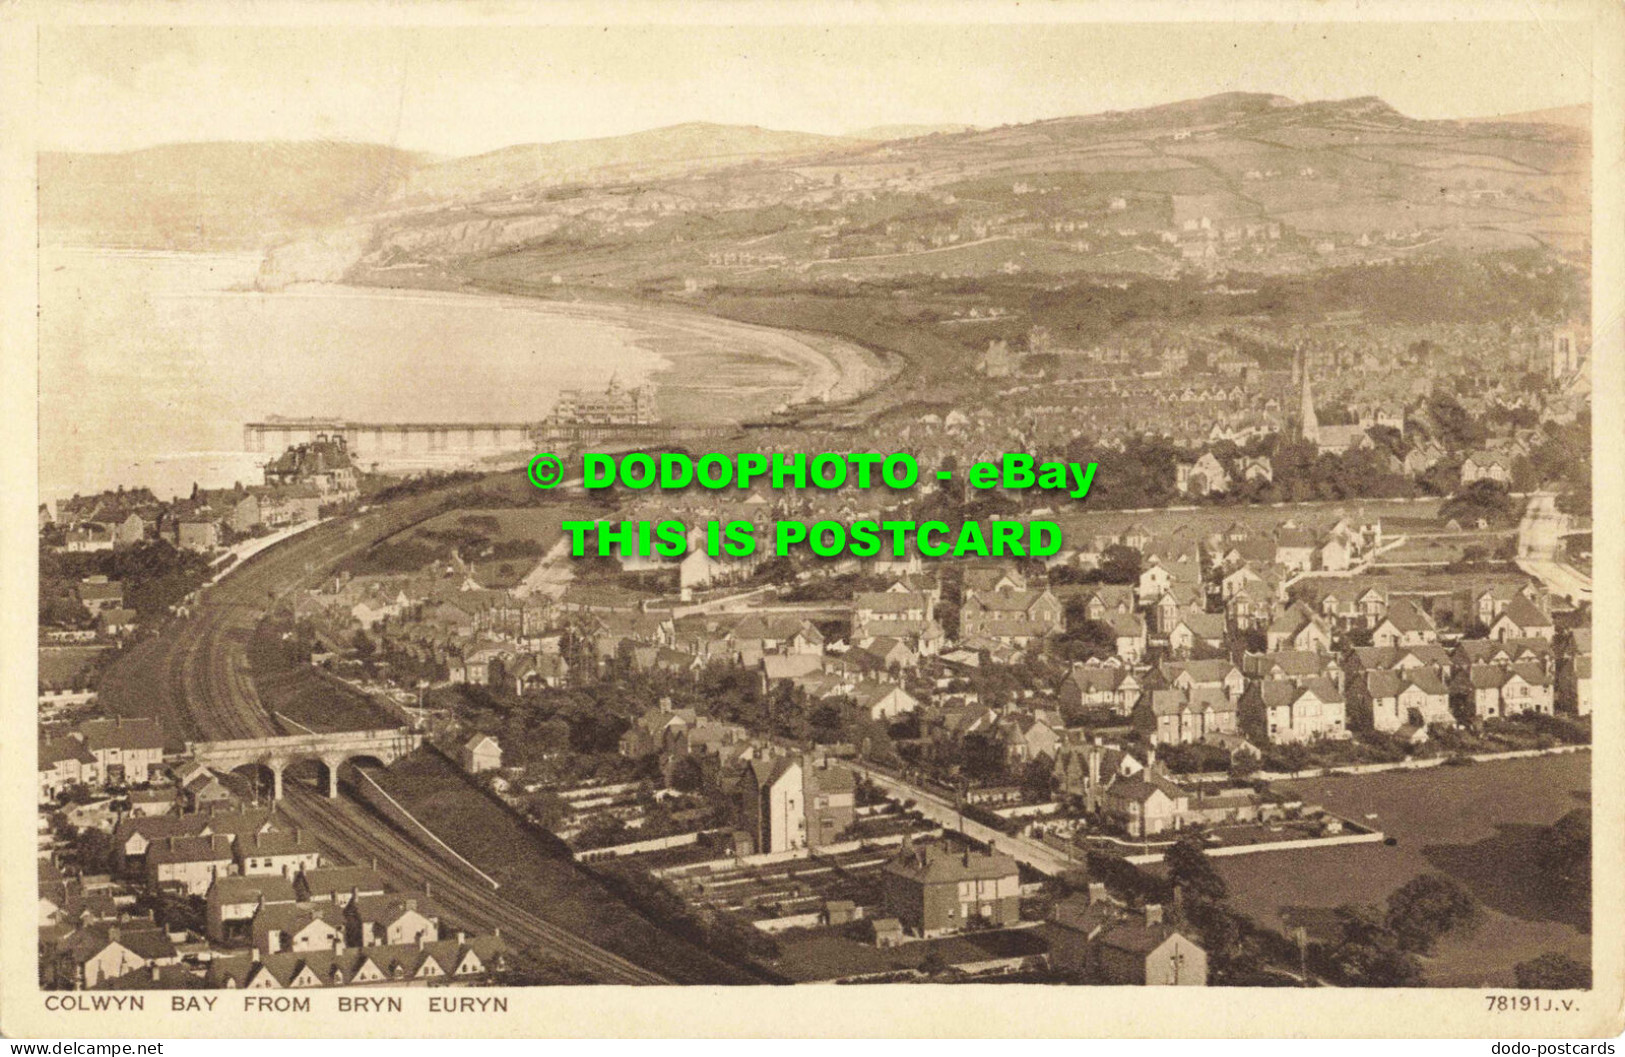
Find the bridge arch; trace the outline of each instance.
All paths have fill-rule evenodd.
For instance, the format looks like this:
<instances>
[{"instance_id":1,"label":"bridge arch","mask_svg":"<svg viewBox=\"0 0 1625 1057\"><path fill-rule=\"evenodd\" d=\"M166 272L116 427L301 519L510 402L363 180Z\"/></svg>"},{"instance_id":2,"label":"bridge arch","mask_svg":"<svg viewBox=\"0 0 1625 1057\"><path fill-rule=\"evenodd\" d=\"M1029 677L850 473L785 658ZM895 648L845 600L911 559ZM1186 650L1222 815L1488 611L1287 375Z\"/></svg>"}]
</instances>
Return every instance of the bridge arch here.
<instances>
[{"instance_id":1,"label":"bridge arch","mask_svg":"<svg viewBox=\"0 0 1625 1057\"><path fill-rule=\"evenodd\" d=\"M187 750L199 764L230 771L252 767L271 773L273 800L282 798L284 771L307 761L313 761L318 767L329 797L337 797L339 771L347 761L368 760L387 766L421 746L421 735L399 727L395 729L341 732L207 742L187 742Z\"/></svg>"},{"instance_id":2,"label":"bridge arch","mask_svg":"<svg viewBox=\"0 0 1625 1057\"><path fill-rule=\"evenodd\" d=\"M283 765L264 759L250 759L231 765L222 764L216 765L218 769L247 778L253 783L253 789L256 798L266 794L274 799L280 799L282 792Z\"/></svg>"}]
</instances>

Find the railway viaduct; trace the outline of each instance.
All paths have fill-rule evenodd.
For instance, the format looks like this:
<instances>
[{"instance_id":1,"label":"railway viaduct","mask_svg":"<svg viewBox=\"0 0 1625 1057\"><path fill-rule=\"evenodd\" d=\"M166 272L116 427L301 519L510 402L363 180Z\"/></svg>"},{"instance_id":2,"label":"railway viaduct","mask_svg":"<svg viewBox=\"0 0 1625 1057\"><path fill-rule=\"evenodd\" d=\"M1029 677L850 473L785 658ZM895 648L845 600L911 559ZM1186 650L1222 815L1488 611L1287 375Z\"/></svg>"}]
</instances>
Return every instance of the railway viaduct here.
<instances>
[{"instance_id":1,"label":"railway viaduct","mask_svg":"<svg viewBox=\"0 0 1625 1057\"><path fill-rule=\"evenodd\" d=\"M305 760L318 760L325 770L327 797L338 797L338 770L347 760L370 757L387 766L421 746L422 735L398 728L375 730L310 734L216 741L186 742L186 750L193 759L206 766L227 771L250 765L262 766L273 774L274 799L282 799L283 774L287 767Z\"/></svg>"}]
</instances>

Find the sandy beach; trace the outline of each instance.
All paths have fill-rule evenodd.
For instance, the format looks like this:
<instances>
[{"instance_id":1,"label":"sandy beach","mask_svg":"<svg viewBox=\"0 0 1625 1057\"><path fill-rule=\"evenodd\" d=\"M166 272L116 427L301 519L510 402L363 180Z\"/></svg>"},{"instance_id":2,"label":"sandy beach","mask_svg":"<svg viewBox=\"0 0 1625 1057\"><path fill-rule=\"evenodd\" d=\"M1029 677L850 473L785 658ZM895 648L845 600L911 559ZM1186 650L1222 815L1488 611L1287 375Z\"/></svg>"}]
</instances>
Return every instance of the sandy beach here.
<instances>
[{"instance_id":1,"label":"sandy beach","mask_svg":"<svg viewBox=\"0 0 1625 1057\"><path fill-rule=\"evenodd\" d=\"M48 498L121 486L148 486L165 495L256 480L263 456L243 453L242 424L275 415L391 422L542 421L564 389L653 384L660 420L676 425L720 425L750 421L791 405L849 400L887 379L893 368L879 356L840 340L730 321L678 306L553 301L512 295L305 283L270 292L252 289L254 258L240 255L158 254L55 249L48 256L42 284L41 399L41 489Z\"/></svg>"}]
</instances>

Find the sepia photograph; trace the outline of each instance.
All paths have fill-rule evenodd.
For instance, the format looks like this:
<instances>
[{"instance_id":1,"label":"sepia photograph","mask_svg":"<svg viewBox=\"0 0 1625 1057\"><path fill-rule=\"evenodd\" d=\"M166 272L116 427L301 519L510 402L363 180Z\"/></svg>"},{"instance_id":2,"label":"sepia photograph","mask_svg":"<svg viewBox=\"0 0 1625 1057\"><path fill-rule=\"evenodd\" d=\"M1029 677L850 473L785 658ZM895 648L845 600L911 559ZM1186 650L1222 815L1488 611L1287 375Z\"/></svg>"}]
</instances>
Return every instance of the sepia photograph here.
<instances>
[{"instance_id":1,"label":"sepia photograph","mask_svg":"<svg viewBox=\"0 0 1625 1057\"><path fill-rule=\"evenodd\" d=\"M1593 58L1620 45L1617 6L1568 5L1218 8L979 5L392 6L26 5L0 14L7 50L6 351L13 534L6 536L4 1030L25 1037L466 1034L1346 1034L1357 1007L1368 1034L1607 1037L1620 1031L1619 812L1595 792L1619 789L1619 541L1605 538L1593 601L1593 489L1619 525L1620 109Z\"/></svg>"}]
</instances>

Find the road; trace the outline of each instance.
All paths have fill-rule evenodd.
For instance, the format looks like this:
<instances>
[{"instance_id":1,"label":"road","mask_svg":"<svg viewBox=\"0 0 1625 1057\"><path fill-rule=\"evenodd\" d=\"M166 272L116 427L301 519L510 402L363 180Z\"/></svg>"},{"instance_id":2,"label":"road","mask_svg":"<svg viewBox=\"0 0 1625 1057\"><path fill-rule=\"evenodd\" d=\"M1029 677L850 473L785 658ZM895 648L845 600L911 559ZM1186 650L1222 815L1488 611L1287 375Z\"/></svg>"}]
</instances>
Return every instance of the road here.
<instances>
[{"instance_id":1,"label":"road","mask_svg":"<svg viewBox=\"0 0 1625 1057\"><path fill-rule=\"evenodd\" d=\"M1573 603L1591 600L1592 579L1572 566L1557 560L1563 536L1571 520L1556 507L1556 496L1552 493L1537 492L1530 495L1527 508L1518 530L1517 564L1526 573L1540 580L1553 594L1567 598Z\"/></svg>"},{"instance_id":2,"label":"road","mask_svg":"<svg viewBox=\"0 0 1625 1057\"><path fill-rule=\"evenodd\" d=\"M1011 856L1021 863L1048 876L1055 876L1082 865L1054 848L1025 837L1012 837L970 819L962 819L955 804L949 799L853 761L842 761L842 765L868 778L888 796L900 801L913 799L915 809L932 822L994 847L998 851Z\"/></svg>"},{"instance_id":3,"label":"road","mask_svg":"<svg viewBox=\"0 0 1625 1057\"><path fill-rule=\"evenodd\" d=\"M214 585L203 588L189 618L170 620L155 637L143 640L108 670L101 685L101 703L114 714L159 716L171 741L263 737L284 733L261 706L248 669L246 647L256 625L277 600L327 571L343 558L438 512L449 496L441 493L404 499L356 518L323 524L251 557ZM330 800L292 781L279 808L293 824L309 830L334 857L356 864L377 860L402 887L418 890L428 887L451 919L478 930L502 929L504 938L519 948L561 961L605 983L657 984L670 982L662 976L603 949L516 906L461 865L407 839L352 802Z\"/></svg>"}]
</instances>

